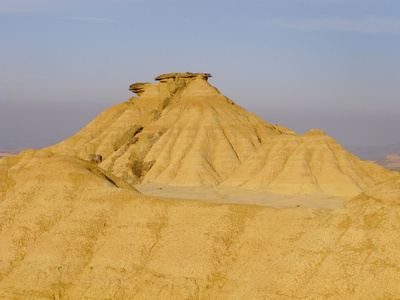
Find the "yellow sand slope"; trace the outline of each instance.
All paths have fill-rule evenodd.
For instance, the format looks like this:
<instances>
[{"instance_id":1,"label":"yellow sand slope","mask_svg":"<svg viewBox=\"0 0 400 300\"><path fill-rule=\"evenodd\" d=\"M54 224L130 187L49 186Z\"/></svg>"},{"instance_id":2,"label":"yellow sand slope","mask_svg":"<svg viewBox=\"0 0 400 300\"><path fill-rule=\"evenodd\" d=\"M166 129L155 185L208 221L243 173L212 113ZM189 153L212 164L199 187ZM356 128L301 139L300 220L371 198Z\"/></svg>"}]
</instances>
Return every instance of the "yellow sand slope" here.
<instances>
[{"instance_id":1,"label":"yellow sand slope","mask_svg":"<svg viewBox=\"0 0 400 300\"><path fill-rule=\"evenodd\" d=\"M324 193L347 197L352 197L360 193L376 183L391 177L395 174L371 163L362 161L344 149L333 139L325 135L323 131L317 130L312 130L300 136L296 135L283 135L273 138L270 142L259 149L247 159L225 183L232 184L251 189L266 189L277 193L292 194L303 194Z\"/></svg>"},{"instance_id":2,"label":"yellow sand slope","mask_svg":"<svg viewBox=\"0 0 400 300\"><path fill-rule=\"evenodd\" d=\"M400 177L396 177L375 186L344 204L321 221L319 225L302 236L298 242L278 260L274 264L270 269L279 268L280 272L268 272L269 283L267 290L272 291L281 298L310 299L316 294L321 299L400 299L400 255L399 251L400 243L399 235L400 227Z\"/></svg>"},{"instance_id":3,"label":"yellow sand slope","mask_svg":"<svg viewBox=\"0 0 400 300\"><path fill-rule=\"evenodd\" d=\"M2 159L0 165L0 298L45 299L294 299L399 299L400 258L398 233L400 229L399 211L400 177L394 178L376 186L333 211L308 208L294 208L276 209L254 205L206 203L194 200L146 197L103 170L76 158L51 154L45 151L29 151L14 157Z\"/></svg>"}]
</instances>

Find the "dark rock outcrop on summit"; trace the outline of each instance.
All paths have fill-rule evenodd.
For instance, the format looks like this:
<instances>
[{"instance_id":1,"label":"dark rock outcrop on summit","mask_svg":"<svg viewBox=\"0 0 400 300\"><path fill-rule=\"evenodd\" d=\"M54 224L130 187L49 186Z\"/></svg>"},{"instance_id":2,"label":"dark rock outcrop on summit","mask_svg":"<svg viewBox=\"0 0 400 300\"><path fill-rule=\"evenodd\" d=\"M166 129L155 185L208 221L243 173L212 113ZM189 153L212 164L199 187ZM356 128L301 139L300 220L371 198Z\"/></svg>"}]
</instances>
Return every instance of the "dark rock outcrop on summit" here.
<instances>
[{"instance_id":1,"label":"dark rock outcrop on summit","mask_svg":"<svg viewBox=\"0 0 400 300\"><path fill-rule=\"evenodd\" d=\"M199 77L206 80L212 76L208 73L195 73L188 72L184 73L169 73L160 75L155 78L156 81L161 81L161 82L165 81L169 79L192 79L198 77Z\"/></svg>"},{"instance_id":2,"label":"dark rock outcrop on summit","mask_svg":"<svg viewBox=\"0 0 400 300\"><path fill-rule=\"evenodd\" d=\"M173 94L178 90L183 88L187 82L196 78L200 78L207 81L208 77L212 76L208 73L193 73L189 72L183 73L174 73L170 73L159 75L154 79L163 83L168 82L168 83L175 82L173 87L169 86L170 92ZM140 97L151 83L146 82L144 83L135 83L130 86L129 90L136 94Z\"/></svg>"},{"instance_id":3,"label":"dark rock outcrop on summit","mask_svg":"<svg viewBox=\"0 0 400 300\"><path fill-rule=\"evenodd\" d=\"M139 97L142 94L151 83L147 83L148 82L144 83L135 83L129 86L131 87L128 89L134 93L136 93Z\"/></svg>"}]
</instances>

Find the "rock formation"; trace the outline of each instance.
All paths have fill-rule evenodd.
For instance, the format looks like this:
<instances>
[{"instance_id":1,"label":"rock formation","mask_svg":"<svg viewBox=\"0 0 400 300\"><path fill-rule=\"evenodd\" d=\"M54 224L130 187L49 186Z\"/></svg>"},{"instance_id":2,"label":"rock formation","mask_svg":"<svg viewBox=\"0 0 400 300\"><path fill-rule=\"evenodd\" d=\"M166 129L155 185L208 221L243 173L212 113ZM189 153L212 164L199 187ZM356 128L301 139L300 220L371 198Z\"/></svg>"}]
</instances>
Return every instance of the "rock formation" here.
<instances>
[{"instance_id":1,"label":"rock formation","mask_svg":"<svg viewBox=\"0 0 400 300\"><path fill-rule=\"evenodd\" d=\"M59 144L49 148L51 152L75 155L83 159L102 158L99 166L132 184L141 183L158 183L181 186L210 185L226 184L249 188L266 189L273 192L284 193L325 193L348 197L352 197L374 184L390 177L392 173L374 165L361 161L346 151L332 139L315 130L301 136L284 127L271 125L234 103L206 81L212 75L205 73L170 73L156 77L157 83L139 83L131 85L131 90L140 96L106 110L76 135Z\"/></svg>"},{"instance_id":2,"label":"rock formation","mask_svg":"<svg viewBox=\"0 0 400 300\"><path fill-rule=\"evenodd\" d=\"M146 89L146 87L151 83L136 83L129 86L131 87L128 89L134 93L136 93L139 97Z\"/></svg>"},{"instance_id":3,"label":"rock formation","mask_svg":"<svg viewBox=\"0 0 400 300\"><path fill-rule=\"evenodd\" d=\"M102 113L85 128L74 136L59 144L49 148L51 152L72 154L86 160L92 154L101 155L102 159L100 166L108 170L132 183L154 181L181 185L217 184L223 181L252 153L268 141L272 136L284 134L296 134L285 127L276 127L247 112L220 93L206 81L210 74L172 73L157 77L160 83L146 85L139 98L133 98ZM137 165L151 165L148 171L142 169L137 173Z\"/></svg>"},{"instance_id":4,"label":"rock formation","mask_svg":"<svg viewBox=\"0 0 400 300\"><path fill-rule=\"evenodd\" d=\"M206 80L212 76L208 73L195 73L188 72L184 73L169 73L160 75L155 78L155 80L163 82L166 82L170 80L170 79L175 80L183 79L186 80L190 79L199 78Z\"/></svg>"},{"instance_id":5,"label":"rock formation","mask_svg":"<svg viewBox=\"0 0 400 300\"><path fill-rule=\"evenodd\" d=\"M398 233L400 229L400 175L354 157L321 131L313 130L301 136L284 127L268 124L226 98L206 81L210 74L173 73L158 77L159 83L132 86L131 90L139 95L102 113L80 132L61 143L40 151L30 150L0 160L0 298L5 299L399 299L400 258ZM250 203L242 204L146 196L137 191L131 184L148 182L172 185L215 185L255 190L260 189L267 196L265 190L283 193L313 193L313 200L321 193L347 196L366 190L335 209L291 206L279 209Z\"/></svg>"},{"instance_id":6,"label":"rock formation","mask_svg":"<svg viewBox=\"0 0 400 300\"><path fill-rule=\"evenodd\" d=\"M323 131L313 129L302 135L281 135L271 140L268 144L263 146L248 158L229 178L225 183L232 183L245 188L256 189L264 188L279 193L310 194L317 193L324 193L348 197L355 196L373 185L390 177L390 173L370 163L364 162L352 155L344 149L333 139L325 135Z\"/></svg>"}]
</instances>

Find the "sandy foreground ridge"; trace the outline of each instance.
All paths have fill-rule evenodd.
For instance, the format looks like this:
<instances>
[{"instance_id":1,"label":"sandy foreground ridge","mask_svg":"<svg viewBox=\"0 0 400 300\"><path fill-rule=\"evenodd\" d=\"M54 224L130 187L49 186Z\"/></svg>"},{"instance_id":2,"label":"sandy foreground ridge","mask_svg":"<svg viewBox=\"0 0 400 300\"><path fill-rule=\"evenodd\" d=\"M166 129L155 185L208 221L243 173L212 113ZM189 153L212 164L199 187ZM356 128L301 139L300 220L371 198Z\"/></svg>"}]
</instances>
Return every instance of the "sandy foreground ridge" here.
<instances>
[{"instance_id":1,"label":"sandy foreground ridge","mask_svg":"<svg viewBox=\"0 0 400 300\"><path fill-rule=\"evenodd\" d=\"M103 112L77 134L59 144L40 150L29 150L0 160L0 298L9 299L393 299L400 298L400 174L361 160L346 151L335 141L317 129L300 136L283 126L269 124L235 104L208 83L209 73L171 73L156 77L157 83L137 83L130 88L138 95Z\"/></svg>"}]
</instances>

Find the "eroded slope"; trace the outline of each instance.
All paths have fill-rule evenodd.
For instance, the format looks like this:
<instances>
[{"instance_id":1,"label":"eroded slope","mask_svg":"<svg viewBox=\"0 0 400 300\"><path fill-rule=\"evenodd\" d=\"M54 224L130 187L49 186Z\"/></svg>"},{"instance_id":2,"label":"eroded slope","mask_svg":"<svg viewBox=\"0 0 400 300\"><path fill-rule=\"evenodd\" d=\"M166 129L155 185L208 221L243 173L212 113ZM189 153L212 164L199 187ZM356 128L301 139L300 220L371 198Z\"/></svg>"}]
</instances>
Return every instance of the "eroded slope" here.
<instances>
[{"instance_id":1,"label":"eroded slope","mask_svg":"<svg viewBox=\"0 0 400 300\"><path fill-rule=\"evenodd\" d=\"M247 205L205 203L197 200L146 197L133 190L120 188L100 170L94 172L87 163L72 157L53 155L45 151L29 151L10 160L1 160L0 237L0 297L38 299L155 299L180 299L193 298L197 299L230 298L234 295L246 296L250 292L248 285L280 255L281 250L288 247L328 212L324 210L293 208L283 210Z\"/></svg>"},{"instance_id":2,"label":"eroded slope","mask_svg":"<svg viewBox=\"0 0 400 300\"><path fill-rule=\"evenodd\" d=\"M268 286L264 291L274 291L277 299L282 298L308 299L315 295L322 299L396 299L400 297L400 287L398 283L400 276L400 255L398 250L400 246L399 234L400 230L400 177L396 177L375 186L344 204L329 215L315 228L306 233L288 252L275 262L271 269L278 268L280 273L268 272L270 280Z\"/></svg>"},{"instance_id":3,"label":"eroded slope","mask_svg":"<svg viewBox=\"0 0 400 300\"><path fill-rule=\"evenodd\" d=\"M323 131L317 130L312 130L300 136L290 135L283 135L273 138L268 144L263 146L250 156L224 184L225 186L234 185L249 189L262 189L285 194L318 194L323 193L337 195L350 198L355 196L377 183L397 174L370 163L362 161L344 149L333 139L325 135Z\"/></svg>"},{"instance_id":4,"label":"eroded slope","mask_svg":"<svg viewBox=\"0 0 400 300\"><path fill-rule=\"evenodd\" d=\"M247 112L220 93L201 74L190 78L173 77L162 78L158 84L145 84L139 98L133 98L102 113L86 127L74 136L59 144L49 148L52 152L69 154L99 162L101 167L132 183L152 181L180 185L218 184L223 181L254 152L268 141L272 136L295 133L283 127L270 125L253 114Z\"/></svg>"},{"instance_id":5,"label":"eroded slope","mask_svg":"<svg viewBox=\"0 0 400 300\"><path fill-rule=\"evenodd\" d=\"M102 168L132 184L143 183L155 183L176 186L225 185L290 194L330 194L342 197L352 197L378 182L385 180L397 174L360 160L345 150L335 141L317 130L313 130L301 136L282 126L274 126L249 113L224 96L206 81L210 74L180 73L171 73L157 77L158 83L140 83L131 85L131 89L141 97L131 99L102 113L87 126L74 136L57 145L47 148L54 153L61 153L78 156L83 159L94 161Z\"/></svg>"},{"instance_id":6,"label":"eroded slope","mask_svg":"<svg viewBox=\"0 0 400 300\"><path fill-rule=\"evenodd\" d=\"M334 299L399 298L400 256L399 252L400 212L400 176L379 184L333 211L307 208L276 209L254 205L207 203L195 200L147 197L140 194L93 165L73 157L53 155L45 151L29 151L18 156L0 160L0 297L31 299L207 299Z\"/></svg>"}]
</instances>

